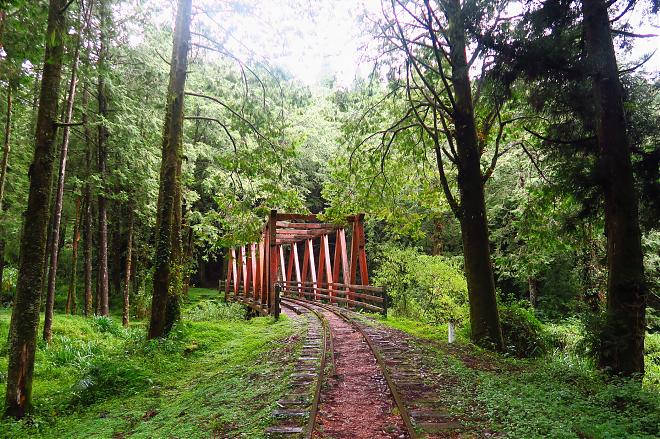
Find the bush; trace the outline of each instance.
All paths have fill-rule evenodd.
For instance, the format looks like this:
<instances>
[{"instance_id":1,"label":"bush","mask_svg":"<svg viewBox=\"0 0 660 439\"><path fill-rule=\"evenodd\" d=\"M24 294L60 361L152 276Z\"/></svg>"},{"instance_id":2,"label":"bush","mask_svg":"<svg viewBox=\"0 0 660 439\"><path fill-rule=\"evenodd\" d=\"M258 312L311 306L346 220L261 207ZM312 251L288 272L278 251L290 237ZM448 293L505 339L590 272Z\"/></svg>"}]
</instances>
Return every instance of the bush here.
<instances>
[{"instance_id":1,"label":"bush","mask_svg":"<svg viewBox=\"0 0 660 439\"><path fill-rule=\"evenodd\" d=\"M107 316L95 316L92 318L92 322L98 331L102 333L109 333L116 336L123 336L125 332L124 328L117 322L111 318Z\"/></svg>"},{"instance_id":2,"label":"bush","mask_svg":"<svg viewBox=\"0 0 660 439\"><path fill-rule=\"evenodd\" d=\"M510 355L520 358L526 358L539 356L547 352L550 345L550 335L545 329L543 325L534 314L533 310L527 307L525 302L512 302L512 303L500 305L499 308L500 319L505 345L506 352Z\"/></svg>"},{"instance_id":3,"label":"bush","mask_svg":"<svg viewBox=\"0 0 660 439\"><path fill-rule=\"evenodd\" d=\"M13 267L6 266L3 271L2 285L0 285L0 305L7 306L11 304L16 286L16 284L18 273L17 269Z\"/></svg>"},{"instance_id":4,"label":"bush","mask_svg":"<svg viewBox=\"0 0 660 439\"><path fill-rule=\"evenodd\" d=\"M398 316L419 319L435 323L452 321L459 322L465 321L468 314L467 287L466 281L461 271L446 258L439 256L431 256L422 254L413 248L401 248L388 243L380 248L379 266L375 271L374 284L386 286L392 303L393 313Z\"/></svg>"},{"instance_id":5,"label":"bush","mask_svg":"<svg viewBox=\"0 0 660 439\"><path fill-rule=\"evenodd\" d=\"M244 320L246 315L245 307L237 303L222 303L211 300L206 300L200 302L195 306L186 311L184 315L185 319L191 321L233 321Z\"/></svg>"},{"instance_id":6,"label":"bush","mask_svg":"<svg viewBox=\"0 0 660 439\"><path fill-rule=\"evenodd\" d=\"M151 385L153 381L143 368L133 364L125 359L121 358L97 357L88 368L82 379L77 382L73 389L74 401L81 404L88 405L106 398L138 393Z\"/></svg>"}]
</instances>

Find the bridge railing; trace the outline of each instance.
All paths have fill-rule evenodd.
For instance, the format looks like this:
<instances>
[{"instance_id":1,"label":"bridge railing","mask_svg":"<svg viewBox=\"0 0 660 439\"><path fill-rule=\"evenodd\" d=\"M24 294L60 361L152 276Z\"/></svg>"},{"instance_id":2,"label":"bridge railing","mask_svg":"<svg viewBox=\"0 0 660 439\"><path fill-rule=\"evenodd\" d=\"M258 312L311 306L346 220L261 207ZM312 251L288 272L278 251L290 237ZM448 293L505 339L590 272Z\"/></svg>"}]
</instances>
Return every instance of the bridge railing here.
<instances>
[{"instance_id":1,"label":"bridge railing","mask_svg":"<svg viewBox=\"0 0 660 439\"><path fill-rule=\"evenodd\" d=\"M387 315L388 299L387 293L384 287L369 286L333 283L286 281L280 281L282 296L286 297L318 301L354 309L362 309ZM267 304L260 304L258 298L254 297L253 291L248 291L247 297L244 293L244 284L241 280L236 288L238 292L232 299L239 299L243 302L253 302L253 308L262 308L266 314ZM231 291L235 291L233 280L229 284Z\"/></svg>"},{"instance_id":2,"label":"bridge railing","mask_svg":"<svg viewBox=\"0 0 660 439\"><path fill-rule=\"evenodd\" d=\"M342 283L282 281L282 293L285 297L302 298L309 300L322 301L332 304L344 305L350 308L364 309L369 311L376 312L386 315L388 301L385 287L346 284Z\"/></svg>"}]
</instances>

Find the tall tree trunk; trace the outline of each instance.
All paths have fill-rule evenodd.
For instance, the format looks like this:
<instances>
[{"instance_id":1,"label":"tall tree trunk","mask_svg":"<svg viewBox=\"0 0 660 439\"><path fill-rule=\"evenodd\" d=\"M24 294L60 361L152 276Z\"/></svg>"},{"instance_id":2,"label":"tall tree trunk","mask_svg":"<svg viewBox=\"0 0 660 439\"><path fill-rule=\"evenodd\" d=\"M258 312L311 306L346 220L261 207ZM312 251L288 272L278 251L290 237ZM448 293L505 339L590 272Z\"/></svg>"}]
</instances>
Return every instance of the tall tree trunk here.
<instances>
[{"instance_id":1,"label":"tall tree trunk","mask_svg":"<svg viewBox=\"0 0 660 439\"><path fill-rule=\"evenodd\" d=\"M83 192L84 201L83 218L83 239L84 243L83 256L84 290L84 315L89 317L92 313L93 306L92 285L92 253L93 247L92 224L92 195L90 182L92 170L92 145L91 134L88 121L87 108L89 101L89 91L85 88L82 99L82 103L84 111L82 117L85 142L85 163L86 179Z\"/></svg>"},{"instance_id":2,"label":"tall tree trunk","mask_svg":"<svg viewBox=\"0 0 660 439\"><path fill-rule=\"evenodd\" d=\"M56 282L60 245L60 228L63 204L64 187L68 154L69 138L69 127L64 125L60 154L59 173L53 215L53 224L50 253L50 262L43 334L43 338L46 342L50 342L52 338L52 325L56 288ZM71 123L72 119L77 83L77 69L78 65L81 40L79 31L79 35L75 49L71 69L71 75L66 106L66 111L64 119L65 123Z\"/></svg>"},{"instance_id":3,"label":"tall tree trunk","mask_svg":"<svg viewBox=\"0 0 660 439\"><path fill-rule=\"evenodd\" d=\"M124 290L123 315L122 322L125 327L129 325L130 309L130 296L131 270L132 256L133 234L134 225L133 214L133 209L129 206L130 211L129 212L128 229L125 273Z\"/></svg>"},{"instance_id":4,"label":"tall tree trunk","mask_svg":"<svg viewBox=\"0 0 660 439\"><path fill-rule=\"evenodd\" d=\"M110 293L111 296L120 297L122 296L122 290L121 286L122 276L122 235L121 231L122 223L121 219L124 218L125 214L122 204L118 202L113 202L115 215L114 216L114 221L110 221L110 226L111 246L112 250L109 255L109 276L111 288ZM120 191L119 187L115 187L116 193Z\"/></svg>"},{"instance_id":5,"label":"tall tree trunk","mask_svg":"<svg viewBox=\"0 0 660 439\"><path fill-rule=\"evenodd\" d=\"M646 290L638 213L638 200L635 189L626 119L623 102L623 92L619 77L606 2L602 0L583 0L582 5L584 33L596 107L597 136L600 153L600 167L603 178L606 229L607 233L608 276L606 320L601 337L600 366L609 370L613 373L628 376L644 372L644 349Z\"/></svg>"},{"instance_id":6,"label":"tall tree trunk","mask_svg":"<svg viewBox=\"0 0 660 439\"><path fill-rule=\"evenodd\" d=\"M449 28L450 56L455 103L453 118L456 132L457 153L459 162L458 171L458 183L461 204L460 221L462 235L464 260L470 307L471 337L477 343L483 345L491 345L496 349L503 349L503 342L496 300L494 278L490 255L488 227L486 213L483 181L480 164L480 152L476 129L468 65L466 55L466 38L460 0L449 0L447 10Z\"/></svg>"},{"instance_id":7,"label":"tall tree trunk","mask_svg":"<svg viewBox=\"0 0 660 439\"><path fill-rule=\"evenodd\" d=\"M98 272L97 295L97 314L107 316L109 313L109 290L108 267L108 235L107 212L107 200L103 193L105 189L107 161L107 141L109 134L105 121L108 116L107 99L107 91L105 83L105 72L108 48L108 33L109 8L106 0L101 0L99 4L100 12L100 46L98 64L99 73L97 94L98 100L98 109L101 122L98 127L98 171L102 182L101 192L98 197Z\"/></svg>"},{"instance_id":8,"label":"tall tree trunk","mask_svg":"<svg viewBox=\"0 0 660 439\"><path fill-rule=\"evenodd\" d=\"M186 232L186 238L184 248L184 264L185 269L184 274L184 290L183 292L185 297L188 297L189 293L190 282L191 276L191 266L193 255L194 246L193 241L193 231L191 227L188 226L185 228Z\"/></svg>"},{"instance_id":9,"label":"tall tree trunk","mask_svg":"<svg viewBox=\"0 0 660 439\"><path fill-rule=\"evenodd\" d=\"M51 188L54 148L57 130L56 122L63 53L63 37L66 31L65 8L66 0L50 0L49 7L46 44L36 129L34 157L30 169L30 186L23 230L20 242L20 259L17 286L9 333L9 357L5 406L6 415L21 419L31 408L32 384L37 334L39 319L39 290L34 287L41 284L43 259L46 248L46 234L48 227L48 208Z\"/></svg>"},{"instance_id":10,"label":"tall tree trunk","mask_svg":"<svg viewBox=\"0 0 660 439\"><path fill-rule=\"evenodd\" d=\"M173 282L171 270L176 263L177 247L175 243L177 234L180 247L180 188L179 161L181 156L184 97L190 35L191 0L179 0L171 62L170 78L167 96L167 105L164 128L162 152L161 177L157 218L155 267L153 286L152 310L148 337L153 338L165 336L178 316L178 297L180 293L181 285Z\"/></svg>"},{"instance_id":11,"label":"tall tree trunk","mask_svg":"<svg viewBox=\"0 0 660 439\"><path fill-rule=\"evenodd\" d=\"M529 301L532 307L536 308L537 304L539 288L539 280L533 276L529 276L528 279Z\"/></svg>"},{"instance_id":12,"label":"tall tree trunk","mask_svg":"<svg viewBox=\"0 0 660 439\"><path fill-rule=\"evenodd\" d=\"M4 133L4 143L2 161L0 165L0 213L3 209L3 205L6 183L6 179L11 148L11 125L12 109L13 105L12 96L13 87L11 85L7 87L6 110L6 117Z\"/></svg>"},{"instance_id":13,"label":"tall tree trunk","mask_svg":"<svg viewBox=\"0 0 660 439\"><path fill-rule=\"evenodd\" d=\"M77 308L76 290L77 276L78 245L80 238L80 216L81 198L79 195L76 200L74 229L72 243L72 253L71 272L67 298L66 307L66 313L76 314Z\"/></svg>"},{"instance_id":14,"label":"tall tree trunk","mask_svg":"<svg viewBox=\"0 0 660 439\"><path fill-rule=\"evenodd\" d=\"M12 87L11 82L7 88L6 123L5 121L4 139L4 143L2 161L0 165L0 217L3 216L4 209L3 205L6 182L9 159L11 148L11 127L12 105ZM5 238L4 231L0 226L0 295L2 295L2 290L5 261L4 259L5 245Z\"/></svg>"}]
</instances>

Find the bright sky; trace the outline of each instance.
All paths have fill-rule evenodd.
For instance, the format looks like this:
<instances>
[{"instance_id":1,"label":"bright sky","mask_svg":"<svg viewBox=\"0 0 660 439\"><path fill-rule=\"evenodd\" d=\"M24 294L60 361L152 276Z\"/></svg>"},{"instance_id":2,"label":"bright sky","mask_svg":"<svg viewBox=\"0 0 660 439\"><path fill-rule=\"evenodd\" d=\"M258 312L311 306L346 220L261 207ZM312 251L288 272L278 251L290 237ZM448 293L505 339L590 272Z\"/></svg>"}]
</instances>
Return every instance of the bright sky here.
<instances>
[{"instance_id":1,"label":"bright sky","mask_svg":"<svg viewBox=\"0 0 660 439\"><path fill-rule=\"evenodd\" d=\"M372 16L380 14L381 0L237 0L245 2L238 10L226 11L227 5L233 3L205 0L195 0L193 4L197 12L195 20L213 30L218 40L225 38L226 47L243 59L268 60L269 64L282 66L296 78L307 84L313 84L334 76L339 85L350 85L356 76L366 76L371 67L363 47L371 40L360 18L365 12ZM633 53L619 53L620 62L630 62L652 52L660 45L660 37L637 39ZM630 21L636 33L660 34L660 17L648 17L637 11ZM660 51L644 66L648 72L660 72ZM171 10L165 10L162 17L171 20Z\"/></svg>"},{"instance_id":2,"label":"bright sky","mask_svg":"<svg viewBox=\"0 0 660 439\"><path fill-rule=\"evenodd\" d=\"M282 66L301 81L310 84L335 76L341 84L349 85L357 75L366 75L370 66L361 59L364 55L360 47L368 41L368 36L362 30L359 17L366 11L374 14L380 7L380 0L255 0L250 2L249 11L240 14L230 13L232 20L231 26L223 26L221 17L225 14L220 12L214 24L230 34L226 44L233 52L260 59L267 59L270 64ZM200 20L205 20L203 16L198 16ZM209 27L214 26L209 22Z\"/></svg>"}]
</instances>

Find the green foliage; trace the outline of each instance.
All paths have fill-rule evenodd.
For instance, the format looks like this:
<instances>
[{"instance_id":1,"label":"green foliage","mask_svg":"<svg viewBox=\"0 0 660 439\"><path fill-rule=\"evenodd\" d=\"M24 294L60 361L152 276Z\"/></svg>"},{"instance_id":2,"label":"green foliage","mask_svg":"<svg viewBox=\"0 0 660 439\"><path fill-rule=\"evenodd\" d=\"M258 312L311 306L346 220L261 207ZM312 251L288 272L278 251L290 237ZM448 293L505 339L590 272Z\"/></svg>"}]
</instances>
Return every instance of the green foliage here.
<instances>
[{"instance_id":1,"label":"green foliage","mask_svg":"<svg viewBox=\"0 0 660 439\"><path fill-rule=\"evenodd\" d=\"M564 341L565 346L534 359L502 358L473 346L467 338L458 340L456 345L447 345L444 341L445 333L438 333L436 325L408 324L393 317L380 322L434 341L431 343L417 343L427 360L424 365L442 377L445 382L451 383L443 397L443 402L449 412L477 431L487 430L506 437L519 438L564 438L568 439L587 438L599 439L614 438L654 438L660 436L660 393L658 368L652 369L648 367L653 350L660 349L659 340L655 334L647 337L647 375L643 384L633 380L609 380L595 368L593 361L570 352L574 346L579 345L584 326L577 318L561 324L557 323L548 329L555 337Z\"/></svg>"},{"instance_id":2,"label":"green foliage","mask_svg":"<svg viewBox=\"0 0 660 439\"><path fill-rule=\"evenodd\" d=\"M93 316L91 319L92 324L96 326L97 330L102 333L109 333L115 336L119 336L123 335L124 331L121 325L117 322L111 317L107 316Z\"/></svg>"},{"instance_id":3,"label":"green foliage","mask_svg":"<svg viewBox=\"0 0 660 439\"><path fill-rule=\"evenodd\" d=\"M23 438L79 438L125 436L206 438L223 434L229 437L245 436L259 438L272 420L271 413L277 399L284 395L287 375L291 372L300 344L280 343L292 334L295 328L293 322L283 317L277 323L270 318L243 319L235 307L222 304L193 303L191 315L184 313L182 322L174 326L168 339L145 341L143 322L133 322L131 329L124 329L112 320L55 315L53 342L48 345L40 343L36 356L35 412L24 421L0 420L0 437ZM0 343L5 350L10 313L0 310ZM4 396L7 360L5 354L0 359L0 397ZM208 314L210 320L204 320L200 310L215 310Z\"/></svg>"},{"instance_id":4,"label":"green foliage","mask_svg":"<svg viewBox=\"0 0 660 439\"><path fill-rule=\"evenodd\" d=\"M506 352L510 355L520 358L538 357L546 353L550 344L549 336L542 324L535 315L533 310L524 302L511 302L513 303L500 304L498 308Z\"/></svg>"},{"instance_id":5,"label":"green foliage","mask_svg":"<svg viewBox=\"0 0 660 439\"><path fill-rule=\"evenodd\" d=\"M88 406L104 399L124 396L141 392L153 383L152 374L147 372L139 365L121 358L111 358L101 357L93 360L85 371L83 376L72 388L73 399L72 404L78 404Z\"/></svg>"},{"instance_id":6,"label":"green foliage","mask_svg":"<svg viewBox=\"0 0 660 439\"><path fill-rule=\"evenodd\" d=\"M201 302L187 310L184 314L186 320L193 321L235 321L244 320L246 317L246 311L244 306L235 302L229 303L229 304L208 300Z\"/></svg>"},{"instance_id":7,"label":"green foliage","mask_svg":"<svg viewBox=\"0 0 660 439\"><path fill-rule=\"evenodd\" d=\"M420 319L435 323L452 321L461 322L467 318L467 284L461 271L449 260L440 256L430 256L421 254L413 248L401 248L391 244L381 247L377 261L378 267L375 271L374 284L386 286L393 305L392 309L395 315Z\"/></svg>"},{"instance_id":8,"label":"green foliage","mask_svg":"<svg viewBox=\"0 0 660 439\"><path fill-rule=\"evenodd\" d=\"M645 373L644 382L652 388L660 389L660 333L647 333L645 340Z\"/></svg>"}]
</instances>

